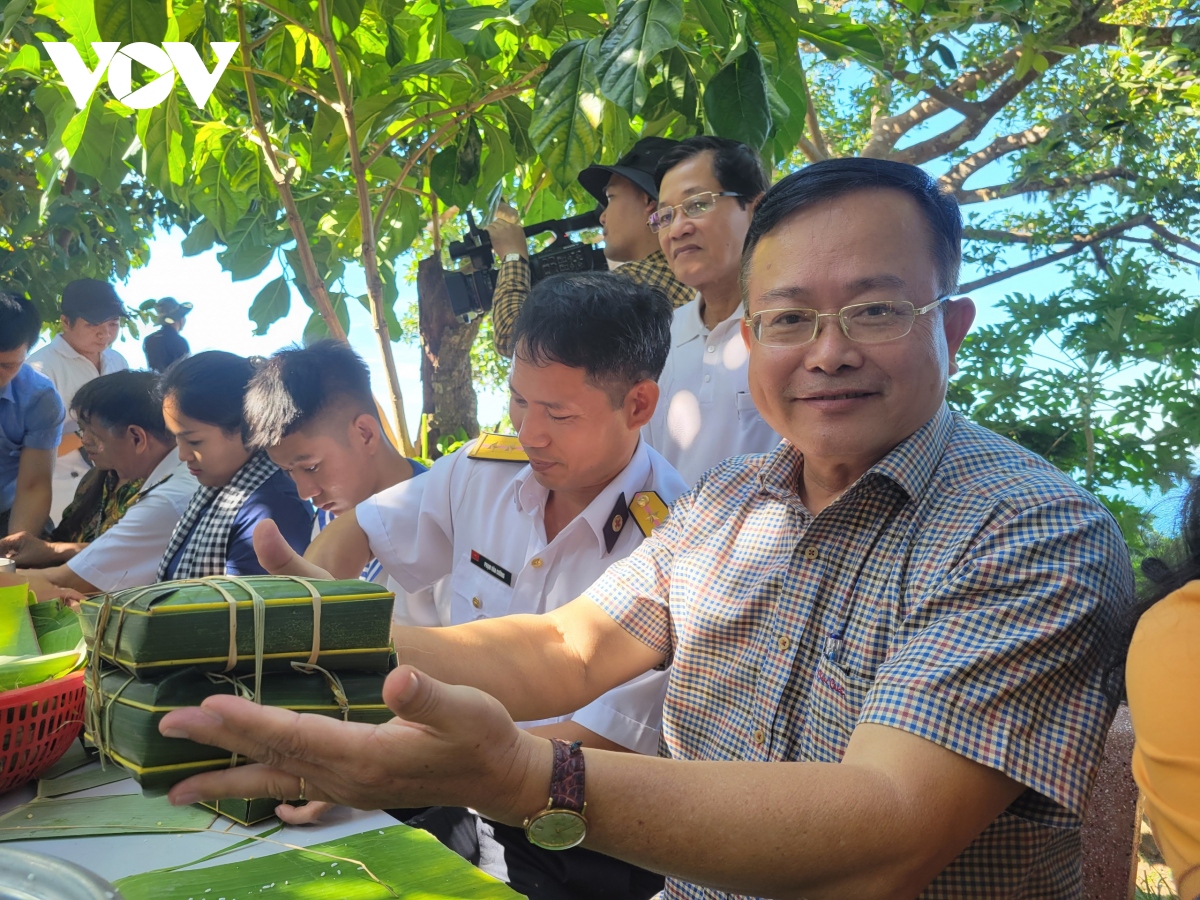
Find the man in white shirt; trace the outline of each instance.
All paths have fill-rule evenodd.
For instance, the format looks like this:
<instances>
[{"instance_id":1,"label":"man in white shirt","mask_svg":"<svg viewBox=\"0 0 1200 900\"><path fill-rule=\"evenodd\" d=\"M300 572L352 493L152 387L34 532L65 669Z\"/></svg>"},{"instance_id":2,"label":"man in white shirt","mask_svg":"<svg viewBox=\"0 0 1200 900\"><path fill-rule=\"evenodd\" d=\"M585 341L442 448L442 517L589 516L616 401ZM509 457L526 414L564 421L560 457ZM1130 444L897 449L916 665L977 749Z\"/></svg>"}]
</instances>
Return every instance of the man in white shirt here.
<instances>
[{"instance_id":1,"label":"man in white shirt","mask_svg":"<svg viewBox=\"0 0 1200 900\"><path fill-rule=\"evenodd\" d=\"M600 274L555 277L538 283L523 306L516 322L517 349L510 375L510 413L518 440L488 434L436 462L429 472L384 490L332 522L301 561L265 523L255 535L261 564L271 573L354 577L372 555L405 590L415 591L449 575L449 590L435 607L409 611L422 624L452 625L479 619L549 612L570 601L616 561L630 554L668 514L668 507L686 488L676 471L639 436L659 397L655 380L668 354L671 307L663 295L645 286ZM556 718L521 724L535 733L607 748L656 755L667 672L650 672L609 692L581 710L562 709ZM612 860L587 858L573 874L569 896L644 896L626 884L649 874ZM508 859L510 884L534 897L547 897L516 876ZM604 888L614 867L619 888ZM590 894L579 882L592 882Z\"/></svg>"},{"instance_id":2,"label":"man in white shirt","mask_svg":"<svg viewBox=\"0 0 1200 900\"><path fill-rule=\"evenodd\" d=\"M95 378L129 368L126 360L111 347L119 333L120 321L129 314L111 284L93 279L79 279L68 284L63 292L61 307L61 332L45 346L28 357L28 364L53 382L68 411L54 473L51 518L56 524L73 497L80 480L91 466L81 450L76 421L70 411L78 388Z\"/></svg>"},{"instance_id":3,"label":"man in white shirt","mask_svg":"<svg viewBox=\"0 0 1200 900\"><path fill-rule=\"evenodd\" d=\"M155 390L156 377L150 372L119 372L92 380L77 391L72 412L78 422L84 445L98 468L114 470L118 485L138 483L137 492L119 519L88 543L47 542L22 532L0 541L0 555L16 559L40 600L71 592L111 591L154 583L159 564L173 530L199 484L175 454L175 443L165 426ZM96 515L110 515L106 509L98 509Z\"/></svg>"},{"instance_id":4,"label":"man in white shirt","mask_svg":"<svg viewBox=\"0 0 1200 900\"><path fill-rule=\"evenodd\" d=\"M661 158L655 175L659 186L659 205L649 222L677 279L698 291L698 298L675 310L672 328L672 349L659 381L661 401L643 436L676 468L689 485L695 484L703 473L728 457L772 450L781 439L757 411L748 389L748 349L741 334L742 304L740 281L741 250L758 199L770 185L757 152L741 142L709 136L697 136L683 140Z\"/></svg>"}]
</instances>

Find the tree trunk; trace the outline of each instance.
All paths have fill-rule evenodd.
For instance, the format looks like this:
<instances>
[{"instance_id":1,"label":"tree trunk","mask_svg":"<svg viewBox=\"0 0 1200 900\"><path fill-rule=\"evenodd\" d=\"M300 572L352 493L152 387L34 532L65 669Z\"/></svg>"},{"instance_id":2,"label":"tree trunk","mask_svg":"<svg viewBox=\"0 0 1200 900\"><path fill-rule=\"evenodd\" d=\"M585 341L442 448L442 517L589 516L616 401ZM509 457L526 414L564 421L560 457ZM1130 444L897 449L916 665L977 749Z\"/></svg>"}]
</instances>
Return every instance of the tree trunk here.
<instances>
[{"instance_id":1,"label":"tree trunk","mask_svg":"<svg viewBox=\"0 0 1200 900\"><path fill-rule=\"evenodd\" d=\"M421 260L418 266L417 287L420 337L423 352L421 370L423 389L423 409L428 445L426 451L432 459L441 455L435 446L439 437L455 434L460 428L471 438L478 436L477 400L473 384L470 351L480 328L479 319L465 325L456 319L451 310L440 258L433 256Z\"/></svg>"}]
</instances>

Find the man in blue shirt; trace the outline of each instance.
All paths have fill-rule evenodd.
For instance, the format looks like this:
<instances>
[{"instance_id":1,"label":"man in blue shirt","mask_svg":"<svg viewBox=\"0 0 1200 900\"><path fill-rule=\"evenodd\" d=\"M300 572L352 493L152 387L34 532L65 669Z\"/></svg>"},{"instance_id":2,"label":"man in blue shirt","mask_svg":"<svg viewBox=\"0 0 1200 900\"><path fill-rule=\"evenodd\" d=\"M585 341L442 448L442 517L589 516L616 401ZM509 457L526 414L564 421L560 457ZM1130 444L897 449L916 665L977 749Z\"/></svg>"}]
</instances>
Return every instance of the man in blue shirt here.
<instances>
[{"instance_id":1,"label":"man in blue shirt","mask_svg":"<svg viewBox=\"0 0 1200 900\"><path fill-rule=\"evenodd\" d=\"M0 291L0 537L16 532L42 533L48 522L52 493L52 476L65 413L64 406L51 381L24 364L29 349L37 341L42 321L31 301Z\"/></svg>"}]
</instances>

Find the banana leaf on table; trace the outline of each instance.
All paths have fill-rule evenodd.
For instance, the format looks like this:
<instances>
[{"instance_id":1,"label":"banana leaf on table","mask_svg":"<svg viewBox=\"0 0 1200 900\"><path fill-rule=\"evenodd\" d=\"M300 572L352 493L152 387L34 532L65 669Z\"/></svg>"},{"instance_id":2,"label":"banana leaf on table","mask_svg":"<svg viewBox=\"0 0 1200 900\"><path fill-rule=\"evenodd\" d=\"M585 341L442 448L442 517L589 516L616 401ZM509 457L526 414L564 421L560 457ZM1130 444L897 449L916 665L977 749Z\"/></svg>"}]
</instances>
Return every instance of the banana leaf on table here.
<instances>
[{"instance_id":1,"label":"banana leaf on table","mask_svg":"<svg viewBox=\"0 0 1200 900\"><path fill-rule=\"evenodd\" d=\"M81 667L86 660L86 648L83 638L79 615L57 600L31 605L25 615L29 621L35 638L35 648L31 654L15 657L0 656L0 692L35 685L70 673Z\"/></svg>"},{"instance_id":2,"label":"banana leaf on table","mask_svg":"<svg viewBox=\"0 0 1200 900\"><path fill-rule=\"evenodd\" d=\"M495 900L519 900L520 895L442 846L428 833L401 824L319 844L234 863L192 869L159 871L123 878L114 883L126 900L187 900L191 898L247 898L261 896L302 900Z\"/></svg>"},{"instance_id":3,"label":"banana leaf on table","mask_svg":"<svg viewBox=\"0 0 1200 900\"><path fill-rule=\"evenodd\" d=\"M138 681L124 671L112 669L101 670L97 689L96 672L90 668L84 675L88 693L86 712L86 733L110 758L127 769L148 793L163 791L179 781L194 774L230 766L232 755L220 749L186 740L162 737L157 726L167 711L199 704L207 697L219 694L251 695L254 683L253 675L233 678L206 673L195 668L179 670L153 682ZM368 723L384 723L394 716L381 699L385 674L366 672L295 672L269 673L262 676L259 702L266 705Z\"/></svg>"},{"instance_id":4,"label":"banana leaf on table","mask_svg":"<svg viewBox=\"0 0 1200 900\"><path fill-rule=\"evenodd\" d=\"M84 798L38 799L17 807L0 818L0 842L57 838L73 839L86 836L143 833L163 833L207 829L216 819L214 813L199 806L172 807L165 797L146 797L139 793Z\"/></svg>"},{"instance_id":5,"label":"banana leaf on table","mask_svg":"<svg viewBox=\"0 0 1200 900\"><path fill-rule=\"evenodd\" d=\"M311 661L328 670L386 671L390 655L390 630L394 595L374 584L359 580L319 581L279 576L221 577L169 582L97 596L80 603L86 642L106 661L144 680L175 669L196 666L206 670L241 674L254 671L259 657L263 671L288 671L291 663ZM319 656L311 658L315 646Z\"/></svg>"}]
</instances>

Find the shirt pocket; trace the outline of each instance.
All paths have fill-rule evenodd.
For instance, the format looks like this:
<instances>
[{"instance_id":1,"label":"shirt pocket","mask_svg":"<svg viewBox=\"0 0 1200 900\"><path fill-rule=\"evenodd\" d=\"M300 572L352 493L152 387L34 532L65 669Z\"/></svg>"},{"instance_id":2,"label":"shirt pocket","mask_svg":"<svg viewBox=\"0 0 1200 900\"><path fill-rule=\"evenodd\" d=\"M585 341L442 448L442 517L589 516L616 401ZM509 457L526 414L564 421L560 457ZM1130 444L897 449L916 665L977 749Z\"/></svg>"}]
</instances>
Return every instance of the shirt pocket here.
<instances>
[{"instance_id":1,"label":"shirt pocket","mask_svg":"<svg viewBox=\"0 0 1200 900\"><path fill-rule=\"evenodd\" d=\"M481 569L470 561L470 556L463 556L453 570L451 590L451 620L454 625L485 618L494 618L507 615L510 609L514 589L501 579Z\"/></svg>"},{"instance_id":2,"label":"shirt pocket","mask_svg":"<svg viewBox=\"0 0 1200 900\"><path fill-rule=\"evenodd\" d=\"M747 391L735 393L735 400L738 418L743 421L754 422L762 421L761 416L755 405L751 394Z\"/></svg>"},{"instance_id":3,"label":"shirt pocket","mask_svg":"<svg viewBox=\"0 0 1200 900\"><path fill-rule=\"evenodd\" d=\"M810 684L807 707L799 743L801 761L840 762L873 681L847 672L825 656L821 656Z\"/></svg>"}]
</instances>

